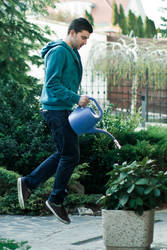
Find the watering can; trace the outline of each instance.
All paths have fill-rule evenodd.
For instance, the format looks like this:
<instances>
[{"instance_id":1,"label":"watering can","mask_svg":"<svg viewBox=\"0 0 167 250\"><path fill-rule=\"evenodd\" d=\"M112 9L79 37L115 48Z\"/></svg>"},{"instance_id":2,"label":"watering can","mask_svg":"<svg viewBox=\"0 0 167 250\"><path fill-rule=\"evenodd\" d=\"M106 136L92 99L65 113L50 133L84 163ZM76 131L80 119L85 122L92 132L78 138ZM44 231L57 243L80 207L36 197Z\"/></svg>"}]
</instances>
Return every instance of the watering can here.
<instances>
[{"instance_id":1,"label":"watering can","mask_svg":"<svg viewBox=\"0 0 167 250\"><path fill-rule=\"evenodd\" d=\"M121 147L119 143L115 138L115 137L108 132L104 130L97 128L95 128L95 126L101 119L103 115L103 113L102 109L99 104L94 98L90 97L88 98L94 102L99 111L99 115L96 113L92 107L82 107L78 106L69 116L68 119L71 126L74 131L77 135L80 135L90 133L104 133L111 137L111 138L114 142L115 146L120 149Z\"/></svg>"}]
</instances>

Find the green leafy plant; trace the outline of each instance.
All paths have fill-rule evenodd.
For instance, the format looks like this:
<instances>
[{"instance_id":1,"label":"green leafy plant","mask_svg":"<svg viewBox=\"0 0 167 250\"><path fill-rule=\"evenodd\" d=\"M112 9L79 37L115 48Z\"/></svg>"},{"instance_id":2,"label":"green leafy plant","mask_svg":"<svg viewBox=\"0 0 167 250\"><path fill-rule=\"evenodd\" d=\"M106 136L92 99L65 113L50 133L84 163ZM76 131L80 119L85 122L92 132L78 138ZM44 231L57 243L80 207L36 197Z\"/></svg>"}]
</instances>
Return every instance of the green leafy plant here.
<instances>
[{"instance_id":1,"label":"green leafy plant","mask_svg":"<svg viewBox=\"0 0 167 250\"><path fill-rule=\"evenodd\" d=\"M121 165L115 164L112 171L111 170L108 174L110 177L108 182L106 186L107 186L106 195L101 198L98 202L103 205L104 209L121 210L131 210L141 215L144 211L153 209L160 206L162 204L167 200L167 172L160 171L156 171L155 168L154 161L145 158L140 162L133 161L130 165L126 161Z\"/></svg>"},{"instance_id":2,"label":"green leafy plant","mask_svg":"<svg viewBox=\"0 0 167 250\"><path fill-rule=\"evenodd\" d=\"M31 248L28 244L27 246L27 241L16 242L15 240L10 240L2 238L0 238L0 249L5 249L3 250L8 249L8 250L11 249L18 249L27 250Z\"/></svg>"},{"instance_id":3,"label":"green leafy plant","mask_svg":"<svg viewBox=\"0 0 167 250\"><path fill-rule=\"evenodd\" d=\"M80 164L75 168L70 180L70 183L74 183L80 179L80 178L84 178L86 176L91 174L88 172L89 167L88 163L83 163L81 164Z\"/></svg>"},{"instance_id":4,"label":"green leafy plant","mask_svg":"<svg viewBox=\"0 0 167 250\"><path fill-rule=\"evenodd\" d=\"M103 119L98 123L98 127L105 129L109 132L114 134L117 137L121 137L121 135L128 131L131 132L132 132L138 127L141 122L141 117L140 110L132 115L125 113L127 114L121 113L123 114L113 115L114 111L112 106L110 106L104 110Z\"/></svg>"},{"instance_id":5,"label":"green leafy plant","mask_svg":"<svg viewBox=\"0 0 167 250\"><path fill-rule=\"evenodd\" d=\"M75 167L74 171L72 175L68 184L68 191L71 195L71 193L83 194L85 193L85 189L83 185L81 183L82 180L86 180L87 176L90 176L90 174L88 170L89 170L89 165L86 163L82 163L84 164L81 164Z\"/></svg>"}]
</instances>

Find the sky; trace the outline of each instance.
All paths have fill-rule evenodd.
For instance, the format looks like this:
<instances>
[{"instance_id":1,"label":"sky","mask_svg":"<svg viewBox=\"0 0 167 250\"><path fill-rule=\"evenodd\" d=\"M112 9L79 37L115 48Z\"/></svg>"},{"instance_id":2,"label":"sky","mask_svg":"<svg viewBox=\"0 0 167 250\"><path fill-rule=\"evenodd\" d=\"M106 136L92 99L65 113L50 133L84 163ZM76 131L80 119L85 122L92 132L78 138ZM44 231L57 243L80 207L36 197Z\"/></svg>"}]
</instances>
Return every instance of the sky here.
<instances>
[{"instance_id":1,"label":"sky","mask_svg":"<svg viewBox=\"0 0 167 250\"><path fill-rule=\"evenodd\" d=\"M163 14L159 10L160 7L166 7L167 9L167 0L163 2L162 0L141 0L143 4L146 14L149 18L153 20L157 28L158 27L159 27L162 22L160 18Z\"/></svg>"}]
</instances>

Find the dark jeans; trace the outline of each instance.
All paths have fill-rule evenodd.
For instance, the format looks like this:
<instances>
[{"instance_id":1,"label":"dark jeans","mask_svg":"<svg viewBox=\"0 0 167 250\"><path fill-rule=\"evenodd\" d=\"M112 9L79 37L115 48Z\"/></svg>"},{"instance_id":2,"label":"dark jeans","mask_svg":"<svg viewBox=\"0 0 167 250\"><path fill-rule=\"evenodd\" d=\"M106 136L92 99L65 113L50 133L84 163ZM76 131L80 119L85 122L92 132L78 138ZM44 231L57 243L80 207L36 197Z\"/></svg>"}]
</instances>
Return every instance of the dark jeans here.
<instances>
[{"instance_id":1,"label":"dark jeans","mask_svg":"<svg viewBox=\"0 0 167 250\"><path fill-rule=\"evenodd\" d=\"M35 189L40 183L43 183L52 176L55 175L55 179L53 189L49 197L50 201L58 203L63 203L66 193L65 191L70 178L76 165L78 164L80 155L79 146L79 142L77 134L72 130L68 121L68 117L71 111L60 111L51 110L42 112L44 118L51 130L54 137L54 140L56 145L57 151L48 158L43 162L34 170L33 170L31 174L22 178L31 190Z\"/></svg>"}]
</instances>

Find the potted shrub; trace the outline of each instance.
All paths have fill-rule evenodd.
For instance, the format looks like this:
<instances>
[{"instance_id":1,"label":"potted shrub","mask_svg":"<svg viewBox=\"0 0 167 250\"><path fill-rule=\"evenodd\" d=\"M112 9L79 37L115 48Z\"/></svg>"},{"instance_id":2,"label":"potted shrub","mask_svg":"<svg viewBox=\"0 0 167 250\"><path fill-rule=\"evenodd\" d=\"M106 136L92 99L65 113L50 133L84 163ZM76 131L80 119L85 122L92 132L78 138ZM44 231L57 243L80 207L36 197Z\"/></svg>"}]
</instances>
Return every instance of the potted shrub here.
<instances>
[{"instance_id":1,"label":"potted shrub","mask_svg":"<svg viewBox=\"0 0 167 250\"><path fill-rule=\"evenodd\" d=\"M154 213L154 209L165 203L167 196L167 172L157 171L153 161L145 158L140 162L135 161L130 164L125 162L121 165L116 164L113 166L113 170L108 173L109 179L107 185L106 195L100 198L99 203L103 205L102 213L103 235L104 243L107 250L127 250L131 249L136 250L138 249L143 250L149 249L153 239Z\"/></svg>"}]
</instances>

